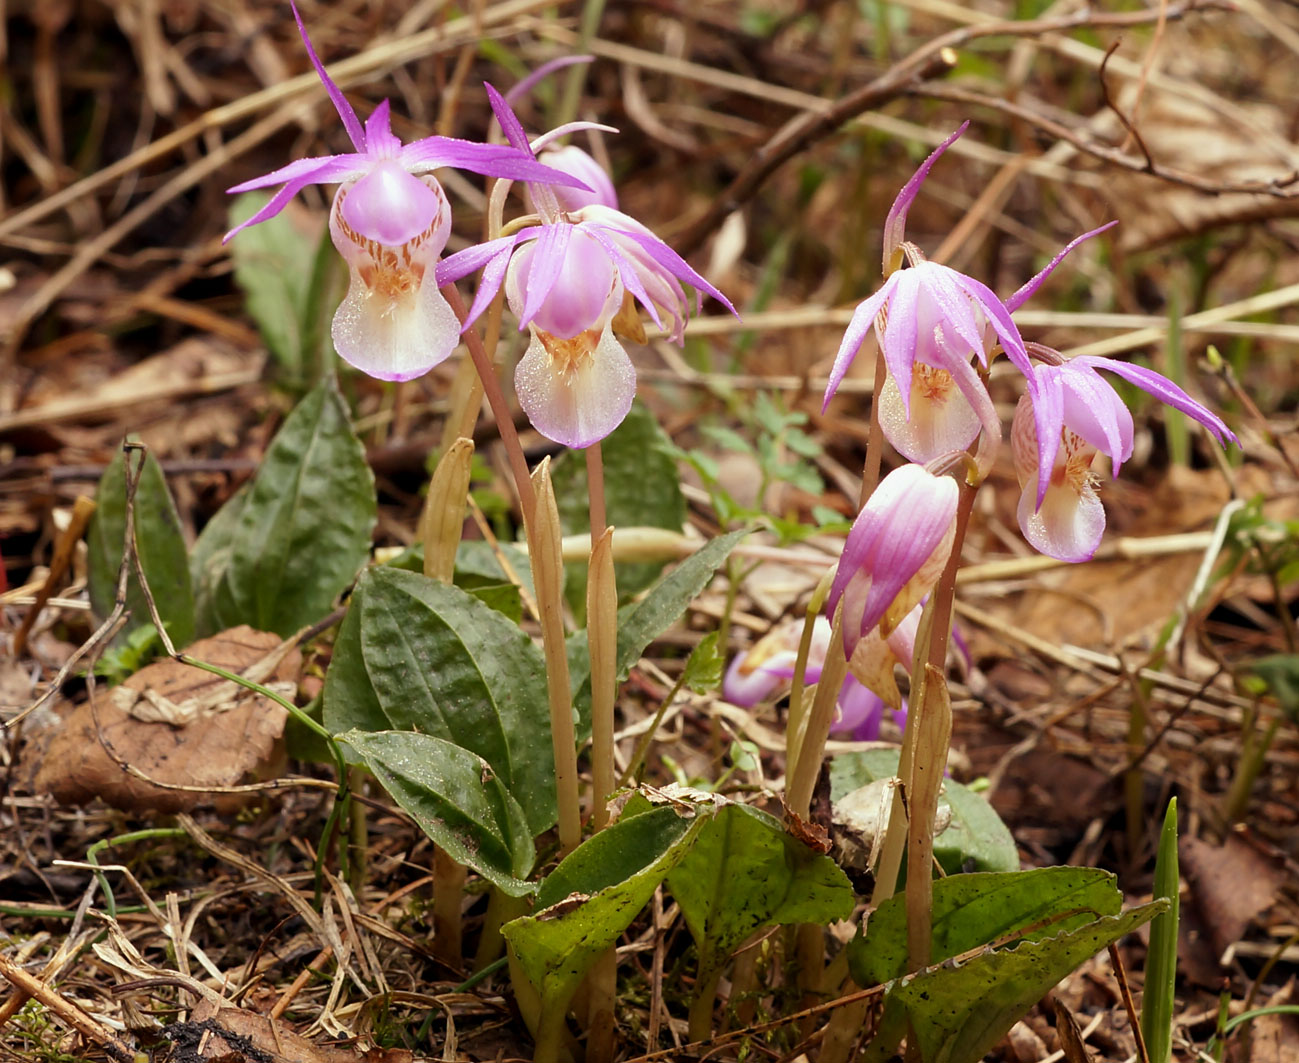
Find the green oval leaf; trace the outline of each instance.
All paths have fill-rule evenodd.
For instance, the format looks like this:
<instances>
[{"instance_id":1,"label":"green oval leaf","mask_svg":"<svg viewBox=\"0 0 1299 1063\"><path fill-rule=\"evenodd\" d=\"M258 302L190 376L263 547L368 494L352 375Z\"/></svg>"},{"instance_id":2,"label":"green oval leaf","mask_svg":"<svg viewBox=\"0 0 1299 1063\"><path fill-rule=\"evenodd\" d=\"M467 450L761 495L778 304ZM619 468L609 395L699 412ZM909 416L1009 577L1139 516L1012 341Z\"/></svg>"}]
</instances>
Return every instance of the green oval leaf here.
<instances>
[{"instance_id":1,"label":"green oval leaf","mask_svg":"<svg viewBox=\"0 0 1299 1063\"><path fill-rule=\"evenodd\" d=\"M193 564L197 582L201 631L207 634L244 623L286 637L323 617L367 560L377 508L373 478L362 445L351 429L347 408L331 375L314 388L291 413L269 447L247 492L236 495L208 526L196 544Z\"/></svg>"},{"instance_id":2,"label":"green oval leaf","mask_svg":"<svg viewBox=\"0 0 1299 1063\"><path fill-rule=\"evenodd\" d=\"M485 759L522 806L534 835L543 832L557 821L554 770L543 656L532 641L510 620L468 592L407 571L381 566L367 570L358 584L336 642L324 689L324 721L329 730L416 731L452 742Z\"/></svg>"},{"instance_id":3,"label":"green oval leaf","mask_svg":"<svg viewBox=\"0 0 1299 1063\"><path fill-rule=\"evenodd\" d=\"M1038 940L1091 922L1100 916L1117 914L1123 901L1113 874L1094 868L1052 867L1024 871L954 875L934 881L932 957L935 964L1014 934L1018 940ZM900 893L881 904L871 915L863 933L849 944L849 962L853 977L862 986L877 985L901 976L907 971L906 897Z\"/></svg>"},{"instance_id":4,"label":"green oval leaf","mask_svg":"<svg viewBox=\"0 0 1299 1063\"><path fill-rule=\"evenodd\" d=\"M800 923L822 924L850 916L855 900L851 882L832 860L791 836L777 818L746 805L726 804L702 829L694 845L667 877L668 887L680 906L697 947L699 958L698 982L703 985L753 932L767 926Z\"/></svg>"},{"instance_id":5,"label":"green oval leaf","mask_svg":"<svg viewBox=\"0 0 1299 1063\"><path fill-rule=\"evenodd\" d=\"M707 820L707 809L686 817L672 807L659 807L622 819L579 845L542 883L537 893L537 912L508 923L501 929L523 971L541 996L542 1011L558 1010L562 1014L591 964L614 943L649 900L657 886L684 855Z\"/></svg>"},{"instance_id":6,"label":"green oval leaf","mask_svg":"<svg viewBox=\"0 0 1299 1063\"><path fill-rule=\"evenodd\" d=\"M1013 949L987 951L959 964L928 968L897 983L889 992L886 1010L901 1008L906 1014L922 1063L976 1063L1057 983L1093 955L1165 910L1168 901L1159 900L1042 940L1026 942Z\"/></svg>"},{"instance_id":7,"label":"green oval leaf","mask_svg":"<svg viewBox=\"0 0 1299 1063\"><path fill-rule=\"evenodd\" d=\"M134 525L138 556L160 617L176 647L187 647L195 636L195 603L180 519L160 465L151 454L145 454L134 503ZM105 616L114 608L117 578L123 555L126 517L125 455L120 449L102 474L96 495L96 510L87 532L89 593L92 606L99 616ZM130 573L126 594L130 615L127 632L153 623L135 573Z\"/></svg>"},{"instance_id":8,"label":"green oval leaf","mask_svg":"<svg viewBox=\"0 0 1299 1063\"><path fill-rule=\"evenodd\" d=\"M403 810L414 819L423 831L456 861L474 869L509 895L520 896L533 889L523 878L531 871L536 854L523 810L485 760L467 750L436 737L410 732L351 730L338 737L360 755L365 764Z\"/></svg>"}]
</instances>

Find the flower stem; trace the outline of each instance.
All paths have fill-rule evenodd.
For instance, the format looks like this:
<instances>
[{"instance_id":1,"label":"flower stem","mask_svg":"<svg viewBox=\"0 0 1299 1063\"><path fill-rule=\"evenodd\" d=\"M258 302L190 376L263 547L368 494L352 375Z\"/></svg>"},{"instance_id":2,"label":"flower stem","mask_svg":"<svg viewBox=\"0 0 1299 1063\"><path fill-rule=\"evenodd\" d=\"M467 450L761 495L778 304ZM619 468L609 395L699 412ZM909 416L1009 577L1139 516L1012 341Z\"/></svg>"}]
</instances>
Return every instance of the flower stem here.
<instances>
[{"instance_id":1,"label":"flower stem","mask_svg":"<svg viewBox=\"0 0 1299 1063\"><path fill-rule=\"evenodd\" d=\"M462 335L480 379L497 425L497 429L507 454L522 510L525 528L529 528L536 508L536 498L526 461L508 404L497 377L494 364L477 332L471 328ZM467 316L467 309L457 287L453 284L448 284L440 290L462 323Z\"/></svg>"},{"instance_id":2,"label":"flower stem","mask_svg":"<svg viewBox=\"0 0 1299 1063\"><path fill-rule=\"evenodd\" d=\"M834 716L838 694L848 670L848 663L844 654L841 609L836 610L829 644L802 740L799 746L798 758L789 776L786 788L786 802L791 812L805 819L808 817L812 792L821 767L826 742Z\"/></svg>"},{"instance_id":3,"label":"flower stem","mask_svg":"<svg viewBox=\"0 0 1299 1063\"><path fill-rule=\"evenodd\" d=\"M906 890L909 970L917 970L932 962L932 873L934 816L950 747L951 727L951 706L945 678L945 666L961 551L978 486L962 481L959 497L954 538L948 559L929 606L922 617L916 645L927 647L923 666L915 668L914 705L907 722L912 755L909 774L899 774L906 784L909 812Z\"/></svg>"},{"instance_id":4,"label":"flower stem","mask_svg":"<svg viewBox=\"0 0 1299 1063\"><path fill-rule=\"evenodd\" d=\"M595 543L590 557L587 590L587 622L592 698L592 826L597 832L607 825L609 818L607 802L615 787L614 742L614 715L617 687L617 591L612 549L613 528L607 528Z\"/></svg>"},{"instance_id":5,"label":"flower stem","mask_svg":"<svg viewBox=\"0 0 1299 1063\"><path fill-rule=\"evenodd\" d=\"M563 625L562 606L563 565L560 544L561 537L558 512L550 476L549 461L548 457L540 463L529 484L533 489L532 510L533 518L529 523L528 547L541 620L553 743L559 820L558 825L561 854L567 854L580 843L581 830L575 731L572 707L572 697Z\"/></svg>"},{"instance_id":6,"label":"flower stem","mask_svg":"<svg viewBox=\"0 0 1299 1063\"><path fill-rule=\"evenodd\" d=\"M835 571L833 567L826 571L810 596L806 609L805 620L795 661L787 718L786 735L786 763L790 768L797 763L806 724L804 708L806 668L816 623L832 584Z\"/></svg>"},{"instance_id":7,"label":"flower stem","mask_svg":"<svg viewBox=\"0 0 1299 1063\"><path fill-rule=\"evenodd\" d=\"M878 484L882 465L883 431L878 412L880 398L886 379L886 364L882 350L876 351L874 382L871 401L868 442L863 469L863 478L859 502L859 506L864 506Z\"/></svg>"}]
</instances>

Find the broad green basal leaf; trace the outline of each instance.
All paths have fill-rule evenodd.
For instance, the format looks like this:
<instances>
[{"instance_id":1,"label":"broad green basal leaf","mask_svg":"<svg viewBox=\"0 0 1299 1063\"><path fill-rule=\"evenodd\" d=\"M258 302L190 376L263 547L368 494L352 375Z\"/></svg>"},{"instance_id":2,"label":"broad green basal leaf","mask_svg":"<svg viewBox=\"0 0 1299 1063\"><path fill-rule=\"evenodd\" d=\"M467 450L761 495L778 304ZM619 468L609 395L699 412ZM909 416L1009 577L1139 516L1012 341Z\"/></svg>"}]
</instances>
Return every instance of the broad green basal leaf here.
<instances>
[{"instance_id":1,"label":"broad green basal leaf","mask_svg":"<svg viewBox=\"0 0 1299 1063\"><path fill-rule=\"evenodd\" d=\"M813 850L789 834L778 819L762 811L738 804L725 804L705 826L689 852L667 876L668 887L681 909L699 952L698 984L703 985L724 965L737 947L754 932L771 925L799 923L825 923L850 916L856 899L847 876L828 857Z\"/></svg>"},{"instance_id":2,"label":"broad green basal leaf","mask_svg":"<svg viewBox=\"0 0 1299 1063\"><path fill-rule=\"evenodd\" d=\"M227 504L238 508L226 519L221 512L204 532L195 548L195 573L199 589L201 634L243 624L286 636L324 617L367 559L376 512L375 486L362 446L350 427L347 409L331 376L315 387L290 414L272 442L250 487Z\"/></svg>"},{"instance_id":3,"label":"broad green basal leaf","mask_svg":"<svg viewBox=\"0 0 1299 1063\"><path fill-rule=\"evenodd\" d=\"M574 992L592 963L615 942L648 901L659 883L684 855L711 814L711 806L703 806L692 814L668 805L623 818L577 847L542 883L536 896L537 912L506 924L502 930L514 957L541 998L542 1016L562 1017Z\"/></svg>"},{"instance_id":4,"label":"broad green basal leaf","mask_svg":"<svg viewBox=\"0 0 1299 1063\"><path fill-rule=\"evenodd\" d=\"M523 808L534 835L552 826L556 816L553 757L542 655L533 642L505 616L463 590L399 569L375 566L359 580L337 640L324 688L325 726L335 733L350 729L415 731L456 743L487 761Z\"/></svg>"},{"instance_id":5,"label":"broad green basal leaf","mask_svg":"<svg viewBox=\"0 0 1299 1063\"><path fill-rule=\"evenodd\" d=\"M134 528L138 556L158 613L174 644L180 649L192 643L195 632L195 604L188 566L187 551L177 510L158 462L148 453L144 458L134 502ZM120 449L103 473L96 494L96 509L87 533L90 600L97 615L105 616L114 608L117 578L125 544L126 504L125 455ZM133 571L127 584L127 604L131 612L127 631L152 624L147 602ZM139 457L133 453L130 461L138 463Z\"/></svg>"},{"instance_id":6,"label":"broad green basal leaf","mask_svg":"<svg viewBox=\"0 0 1299 1063\"><path fill-rule=\"evenodd\" d=\"M379 782L437 845L459 862L469 866L510 895L523 895L533 888L524 879L535 861L532 837L522 809L484 759L452 743L431 736L408 732L351 730L338 737L358 753Z\"/></svg>"},{"instance_id":7,"label":"broad green basal leaf","mask_svg":"<svg viewBox=\"0 0 1299 1063\"><path fill-rule=\"evenodd\" d=\"M976 1063L1059 981L1095 954L1163 911L1168 902L1161 900L1112 916L1106 916L1053 937L1025 942L1013 949L989 950L957 964L928 968L895 984L889 991L887 1009L900 1008L905 1012L923 1063Z\"/></svg>"},{"instance_id":8,"label":"broad green basal leaf","mask_svg":"<svg viewBox=\"0 0 1299 1063\"><path fill-rule=\"evenodd\" d=\"M1035 940L1077 928L1102 916L1118 914L1123 899L1112 874L1096 868L1052 867L1023 871L952 875L933 882L933 964L1018 934L1017 940ZM901 976L907 971L906 898L899 894L881 904L870 916L863 934L849 944L849 960L854 979L866 988Z\"/></svg>"}]
</instances>

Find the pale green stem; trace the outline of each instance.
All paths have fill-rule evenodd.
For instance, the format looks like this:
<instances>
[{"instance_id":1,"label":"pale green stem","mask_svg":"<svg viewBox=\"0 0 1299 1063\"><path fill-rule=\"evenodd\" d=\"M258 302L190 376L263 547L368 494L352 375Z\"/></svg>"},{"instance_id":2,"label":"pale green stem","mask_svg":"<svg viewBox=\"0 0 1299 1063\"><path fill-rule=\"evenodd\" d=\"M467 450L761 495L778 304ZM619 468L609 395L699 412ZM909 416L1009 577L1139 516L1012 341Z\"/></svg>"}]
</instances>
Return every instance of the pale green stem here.
<instances>
[{"instance_id":1,"label":"pale green stem","mask_svg":"<svg viewBox=\"0 0 1299 1063\"><path fill-rule=\"evenodd\" d=\"M789 702L786 731L786 766L791 769L797 762L806 724L804 709L806 668L816 623L832 584L836 569L830 568L822 577L810 596L806 611L805 620L796 657Z\"/></svg>"},{"instance_id":2,"label":"pale green stem","mask_svg":"<svg viewBox=\"0 0 1299 1063\"><path fill-rule=\"evenodd\" d=\"M837 610L833 621L831 637L797 760L789 777L786 788L786 802L791 811L804 819L808 817L812 792L821 767L826 742L835 714L838 695L848 668L843 648L841 610Z\"/></svg>"}]
</instances>

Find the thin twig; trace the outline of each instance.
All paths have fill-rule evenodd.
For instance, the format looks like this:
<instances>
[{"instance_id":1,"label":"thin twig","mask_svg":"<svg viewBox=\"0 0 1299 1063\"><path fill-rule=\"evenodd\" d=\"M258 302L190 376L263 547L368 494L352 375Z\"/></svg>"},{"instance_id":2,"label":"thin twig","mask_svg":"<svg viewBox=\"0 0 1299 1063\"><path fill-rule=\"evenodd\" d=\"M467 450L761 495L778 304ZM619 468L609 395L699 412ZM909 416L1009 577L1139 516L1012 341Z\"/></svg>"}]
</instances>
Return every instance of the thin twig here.
<instances>
[{"instance_id":1,"label":"thin twig","mask_svg":"<svg viewBox=\"0 0 1299 1063\"><path fill-rule=\"evenodd\" d=\"M923 44L870 83L817 112L800 115L787 123L754 152L751 160L731 184L675 242L677 252L688 254L696 250L724 219L750 199L771 174L784 163L831 134L852 117L902 95L937 95L920 91L933 85L925 80L954 65L957 50L975 40L993 36L1029 37L1081 28L1142 26L1162 17L1159 11L1100 13L1087 9L1070 15L1018 21L1012 20L956 28ZM1166 10L1166 18L1171 21L1197 11L1227 8L1220 0L1194 1Z\"/></svg>"},{"instance_id":2,"label":"thin twig","mask_svg":"<svg viewBox=\"0 0 1299 1063\"><path fill-rule=\"evenodd\" d=\"M1080 135L1059 122L1027 106L965 88L927 81L906 86L903 93L920 98L944 100L992 109L1027 123L1058 139L1069 143L1084 153L1123 169L1146 174L1168 183L1189 188L1213 196L1234 193L1254 194L1289 199L1299 196L1299 169L1266 181L1224 183L1157 164L1151 158L1138 159L1122 151Z\"/></svg>"}]
</instances>

